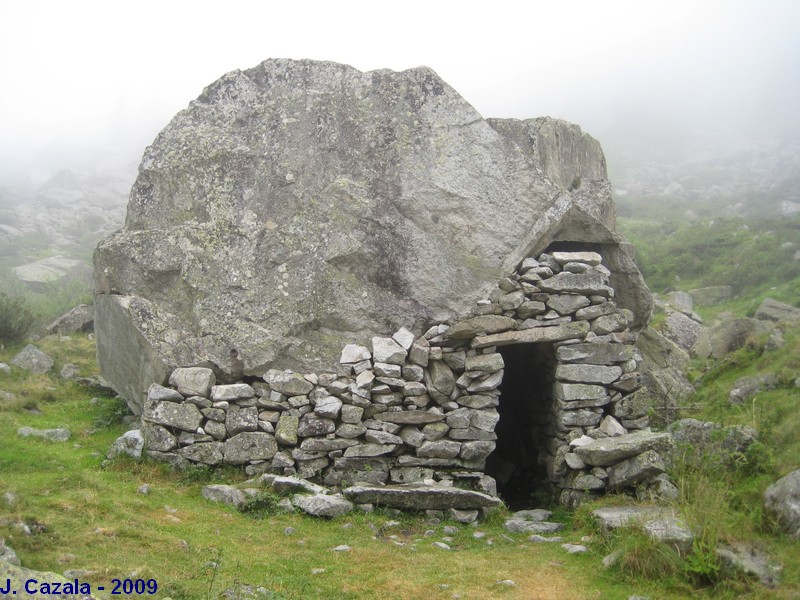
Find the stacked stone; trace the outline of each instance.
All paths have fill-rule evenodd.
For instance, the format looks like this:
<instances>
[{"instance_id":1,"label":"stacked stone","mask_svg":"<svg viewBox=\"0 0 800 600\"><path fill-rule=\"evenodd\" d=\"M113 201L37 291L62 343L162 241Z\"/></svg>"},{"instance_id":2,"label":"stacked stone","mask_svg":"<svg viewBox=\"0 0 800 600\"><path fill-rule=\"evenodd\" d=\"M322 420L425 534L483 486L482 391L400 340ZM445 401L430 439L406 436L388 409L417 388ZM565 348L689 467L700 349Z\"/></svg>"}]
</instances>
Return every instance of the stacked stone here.
<instances>
[{"instance_id":1,"label":"stacked stone","mask_svg":"<svg viewBox=\"0 0 800 600\"><path fill-rule=\"evenodd\" d=\"M634 345L638 335L628 330L634 317L628 310L619 308L614 301L615 291L609 284L610 272L602 263L601 256L594 252L554 252L523 260L515 274L501 281L488 300L480 302L473 318L454 324L451 333L472 337L470 346L477 348L522 343L552 342L556 349L555 379L551 415L534 435L547 436L546 450L538 459L546 465L549 478L563 488L562 500L567 504L574 504L575 498L586 493L597 493L610 487L624 490L662 472L654 469L609 483L607 469L590 465L579 459L572 444L600 438L622 436L632 431L648 428L647 402L635 393L642 385L637 365L641 359Z\"/></svg>"},{"instance_id":2,"label":"stacked stone","mask_svg":"<svg viewBox=\"0 0 800 600\"><path fill-rule=\"evenodd\" d=\"M375 483L441 482L494 493L494 481L484 475L485 461L495 447L499 399L505 364L496 347L522 343L551 343L555 349L555 372L542 375L552 392L552 408L540 418L537 435L547 437L540 458L552 480L569 491L601 490L608 487L608 472L579 460L571 445L577 440L616 436L647 427L646 406L632 394L640 386L635 347L636 335L628 330L633 315L616 306L608 272L595 252L555 252L524 260L516 272L500 282L497 289L466 318L436 324L419 337L403 327L391 337L372 337L370 347L349 344L342 350L339 373L304 374L269 369L262 380L216 386L212 370L200 367L178 368L171 374L170 387L151 386L143 415L145 446L150 457L184 467L190 463L245 465L248 474L298 475L333 487L356 482Z\"/></svg>"},{"instance_id":3,"label":"stacked stone","mask_svg":"<svg viewBox=\"0 0 800 600\"><path fill-rule=\"evenodd\" d=\"M286 371L269 370L261 382L215 385L213 371L198 367L176 369L170 377L171 388L151 385L142 419L148 456L184 468L191 463L246 465L248 474L268 472L319 480L330 486L355 482L382 483L408 483L426 480L454 482L485 491L493 491L493 480L482 475L485 459L495 448L498 397L496 388L502 378L503 357L491 351L442 346L448 325L434 326L419 339L403 328L392 337L374 337L370 348L348 344L341 354L341 374L302 375Z\"/></svg>"}]
</instances>

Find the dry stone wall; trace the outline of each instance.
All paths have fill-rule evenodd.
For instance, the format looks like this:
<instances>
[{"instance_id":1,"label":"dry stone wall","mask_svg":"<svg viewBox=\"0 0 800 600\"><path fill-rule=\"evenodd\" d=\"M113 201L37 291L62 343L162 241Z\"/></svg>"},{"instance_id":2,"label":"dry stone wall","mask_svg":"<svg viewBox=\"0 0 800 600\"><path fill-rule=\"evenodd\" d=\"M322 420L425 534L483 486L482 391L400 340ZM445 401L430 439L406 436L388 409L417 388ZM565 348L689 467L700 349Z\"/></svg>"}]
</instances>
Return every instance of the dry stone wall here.
<instances>
[{"instance_id":1,"label":"dry stone wall","mask_svg":"<svg viewBox=\"0 0 800 600\"><path fill-rule=\"evenodd\" d=\"M192 464L244 466L248 474L270 473L298 476L335 487L364 481L371 484L434 482L496 494L495 480L486 474L486 460L495 449L505 365L501 347L522 344L551 344L554 351L553 373L540 374L551 401L529 441L552 482L560 486L564 503L608 489L625 489L662 474L663 466L651 445L599 460L582 449L603 438L630 436L630 432L647 428L646 404L636 400L640 381L631 312L616 306L614 289L609 286L609 273L596 252L553 252L525 260L488 298L478 301L470 316L434 325L420 336L404 328L389 337L372 337L370 347L349 343L341 352L339 373L309 373L269 370L259 379L217 386L214 371L203 367L175 368L167 386L151 385L141 417L147 455L181 468Z\"/></svg>"}]
</instances>

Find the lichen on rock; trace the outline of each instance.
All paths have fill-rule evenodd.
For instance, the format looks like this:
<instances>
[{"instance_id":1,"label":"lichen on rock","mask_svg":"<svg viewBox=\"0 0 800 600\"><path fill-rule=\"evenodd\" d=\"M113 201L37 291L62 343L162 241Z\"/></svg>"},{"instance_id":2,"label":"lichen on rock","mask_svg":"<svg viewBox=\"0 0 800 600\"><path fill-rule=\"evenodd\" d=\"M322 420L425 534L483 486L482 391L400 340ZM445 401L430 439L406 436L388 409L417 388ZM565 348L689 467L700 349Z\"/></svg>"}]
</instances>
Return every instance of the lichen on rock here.
<instances>
[{"instance_id":1,"label":"lichen on rock","mask_svg":"<svg viewBox=\"0 0 800 600\"><path fill-rule=\"evenodd\" d=\"M600 144L574 125L551 119L486 119L429 68L362 72L345 65L317 61L267 60L252 69L227 73L175 116L146 150L130 197L125 228L102 241L94 254L99 365L105 377L139 414L149 383L160 383L175 366L210 366L221 384L276 368L318 372L336 367L341 350L348 343L367 345L370 339L406 327L417 334L429 325L462 315L527 257L539 254L553 243L580 244L603 255L620 307L632 310L638 326L648 320L651 300L623 241L614 231L614 208Z\"/></svg>"}]
</instances>

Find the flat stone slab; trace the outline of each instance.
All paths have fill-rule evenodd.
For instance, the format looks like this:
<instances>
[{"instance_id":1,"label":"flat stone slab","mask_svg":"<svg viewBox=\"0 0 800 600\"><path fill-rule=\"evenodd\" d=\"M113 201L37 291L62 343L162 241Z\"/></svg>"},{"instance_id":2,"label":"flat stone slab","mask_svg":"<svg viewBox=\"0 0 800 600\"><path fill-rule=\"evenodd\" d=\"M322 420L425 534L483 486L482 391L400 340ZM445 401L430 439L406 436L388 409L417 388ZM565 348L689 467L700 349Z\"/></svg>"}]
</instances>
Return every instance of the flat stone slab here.
<instances>
[{"instance_id":1,"label":"flat stone slab","mask_svg":"<svg viewBox=\"0 0 800 600\"><path fill-rule=\"evenodd\" d=\"M760 320L794 322L800 321L800 309L784 303L779 302L771 298L765 298L755 313L755 318Z\"/></svg>"},{"instance_id":2,"label":"flat stone slab","mask_svg":"<svg viewBox=\"0 0 800 600\"><path fill-rule=\"evenodd\" d=\"M383 422L399 424L408 424L412 425L433 423L443 421L446 415L425 411L396 411L394 412L386 412L377 414L374 418L379 421Z\"/></svg>"},{"instance_id":3,"label":"flat stone slab","mask_svg":"<svg viewBox=\"0 0 800 600\"><path fill-rule=\"evenodd\" d=\"M418 510L474 509L499 506L500 499L479 492L437 485L403 484L399 485L374 486L358 485L344 489L343 494L354 503L361 504L367 503L395 508Z\"/></svg>"},{"instance_id":4,"label":"flat stone slab","mask_svg":"<svg viewBox=\"0 0 800 600\"><path fill-rule=\"evenodd\" d=\"M729 545L721 545L715 552L723 564L752 576L757 577L762 584L770 588L776 588L780 584L781 578L782 566L773 562L767 553L748 542L740 542Z\"/></svg>"},{"instance_id":5,"label":"flat stone slab","mask_svg":"<svg viewBox=\"0 0 800 600\"><path fill-rule=\"evenodd\" d=\"M452 339L466 339L474 336L479 333L490 334L516 329L518 325L517 321L510 317L495 315L484 315L475 317L461 321L453 325L446 334L446 337Z\"/></svg>"},{"instance_id":6,"label":"flat stone slab","mask_svg":"<svg viewBox=\"0 0 800 600\"><path fill-rule=\"evenodd\" d=\"M589 331L590 327L588 323L581 321L552 326L538 327L529 329L510 331L489 335L475 337L471 343L472 348L482 348L494 346L502 346L521 343L535 343L560 341L570 339L583 338Z\"/></svg>"},{"instance_id":7,"label":"flat stone slab","mask_svg":"<svg viewBox=\"0 0 800 600\"><path fill-rule=\"evenodd\" d=\"M271 487L274 492L278 494L283 494L302 491L312 494L325 494L326 488L303 479L297 477L287 476L278 476L271 474L265 474L260 477L258 482L266 486Z\"/></svg>"},{"instance_id":8,"label":"flat stone slab","mask_svg":"<svg viewBox=\"0 0 800 600\"><path fill-rule=\"evenodd\" d=\"M607 531L639 524L651 538L673 546L681 553L686 553L692 548L693 534L683 521L676 516L672 509L653 506L618 506L616 507L605 507L594 510L591 514L596 519L603 530Z\"/></svg>"},{"instance_id":9,"label":"flat stone slab","mask_svg":"<svg viewBox=\"0 0 800 600\"><path fill-rule=\"evenodd\" d=\"M17 432L20 437L38 437L52 441L57 441L61 442L68 441L71 435L70 430L63 428L46 429L42 430L29 427L21 427Z\"/></svg>"},{"instance_id":10,"label":"flat stone slab","mask_svg":"<svg viewBox=\"0 0 800 600\"><path fill-rule=\"evenodd\" d=\"M673 443L671 433L655 433L647 431L638 431L632 433L611 438L598 439L588 444L576 447L573 451L587 464L593 466L606 466L614 464L627 458L641 454L648 450L664 451L670 449Z\"/></svg>"},{"instance_id":11,"label":"flat stone slab","mask_svg":"<svg viewBox=\"0 0 800 600\"><path fill-rule=\"evenodd\" d=\"M505 522L504 527L508 532L515 533L540 534L547 533L552 533L563 530L564 524L545 521L533 521L522 519L510 519Z\"/></svg>"},{"instance_id":12,"label":"flat stone slab","mask_svg":"<svg viewBox=\"0 0 800 600\"><path fill-rule=\"evenodd\" d=\"M293 505L309 515L333 518L347 513L353 510L353 503L339 495L316 494L312 496L300 495L295 495L292 500Z\"/></svg>"}]
</instances>

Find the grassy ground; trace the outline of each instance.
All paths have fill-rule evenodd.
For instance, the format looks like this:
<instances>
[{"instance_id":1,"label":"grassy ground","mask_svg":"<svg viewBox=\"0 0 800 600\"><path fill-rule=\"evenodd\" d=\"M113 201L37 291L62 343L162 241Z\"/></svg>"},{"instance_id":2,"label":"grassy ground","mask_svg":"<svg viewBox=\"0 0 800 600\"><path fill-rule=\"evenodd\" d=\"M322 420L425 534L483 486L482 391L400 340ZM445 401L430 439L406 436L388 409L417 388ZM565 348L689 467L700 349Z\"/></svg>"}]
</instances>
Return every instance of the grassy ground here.
<instances>
[{"instance_id":1,"label":"grassy ground","mask_svg":"<svg viewBox=\"0 0 800 600\"><path fill-rule=\"evenodd\" d=\"M422 516L395 516L382 512L325 520L264 510L242 513L202 500L201 489L207 483L244 481L241 471L175 473L159 465L123 459L104 465L105 451L124 430L120 420L125 405L58 378L62 364L77 363L83 376L96 374L93 341L81 336L43 340L37 344L57 361L51 375L0 374L0 389L15 394L15 401L0 401L0 493L13 492L20 500L12 509L0 503L0 519L23 520L33 526L33 536L20 535L12 525L0 525L0 531L28 568L61 572L72 569L89 571L81 580L108 584L113 577L155 578L160 588L156 598L211 599L240 582L266 588L268 598L590 598L627 599L632 593L659 598L800 598L800 562L796 542L778 534L762 513L761 496L768 485L800 465L800 393L793 380L800 375L800 329L787 329L785 348L765 353L756 342L719 361L694 361L691 375L698 387L693 406L681 416L756 427L760 435L754 449L722 468L712 460L674 465L672 472L683 493L675 508L693 526L701 541L691 559L679 559L634 530L607 537L597 531L589 516L590 504L573 513L556 513L567 526L563 541L579 543L587 536L587 554L569 555L557 544L537 544L503 531L503 512L475 527L450 523L458 532L447 536L441 524L431 524ZM639 263L653 289L672 287L683 290L715 284L733 284L736 297L726 304L699 310L708 323L727 310L737 315L752 314L765 295L793 304L800 298L800 262L792 258L800 246L797 221L745 226L740 222L672 224L621 218L620 229L640 247ZM784 567L782 587L772 591L742 577L723 578L709 549L713 543L751 539ZM729 404L727 396L737 378L763 372L778 373L781 385L740 406ZM19 438L15 431L23 425L38 428L68 426L74 434L67 444ZM603 569L601 559L612 551L623 551L624 560L615 568ZM20 345L0 350L0 361L8 362ZM630 498L605 497L599 504L631 502ZM447 537L451 551L432 546ZM145 482L152 487L147 496L136 491ZM351 552L333 552L341 543L352 547ZM54 306L42 305L39 312L55 313ZM510 588L496 582L509 579L516 584Z\"/></svg>"},{"instance_id":2,"label":"grassy ground","mask_svg":"<svg viewBox=\"0 0 800 600\"><path fill-rule=\"evenodd\" d=\"M395 516L382 512L325 520L267 512L242 513L201 499L201 486L212 481L243 481L240 471L176 473L155 464L124 459L103 466L104 454L121 432L119 402L109 398L93 399L90 391L59 380L57 375L25 376L18 372L0 379L0 387L25 399L23 403L3 405L0 420L0 494L13 491L20 501L4 515L33 525L33 536L20 535L12 526L0 527L0 533L18 553L25 566L39 570L86 570L83 581L108 584L113 577L155 578L160 588L156 598L190 599L219 597L220 593L240 582L265 587L273 598L599 598L622 599L636 593L661 598L737 596L787 598L790 590L800 590L797 568L788 572L789 585L777 593L739 582L733 587L692 587L680 573L651 580L602 568L601 559L619 543L598 533L584 511L576 516L560 511L559 518L567 524L564 541L578 543L587 535L588 554L570 556L557 544L530 543L525 535L505 534L502 513L476 526L453 524L458 530L447 542L453 550L441 550L432 544L445 538L444 523L432 525L422 516ZM65 361L80 364L83 376L93 373L93 343L84 336L45 340L39 345L56 359L56 372ZM25 425L37 428L68 426L74 434L68 443L55 443L16 436L16 429ZM782 556L790 551L778 541L769 541L771 550ZM344 543L352 548L350 552L335 553L332 549ZM147 496L136 491L145 482L152 487ZM0 352L0 360L8 361L15 349ZM516 585L508 588L496 582L509 579Z\"/></svg>"},{"instance_id":3,"label":"grassy ground","mask_svg":"<svg viewBox=\"0 0 800 600\"><path fill-rule=\"evenodd\" d=\"M37 525L32 536L21 535L8 526L0 530L28 568L61 572L68 569L89 570L84 580L108 584L112 578L132 576L157 579L161 591L157 597L188 598L216 598L222 590L241 582L264 586L277 598L417 598L421 597L450 598L457 593L463 598L625 598L633 588L597 574L598 556L569 556L557 545L530 544L523 535L505 536L500 518L476 527L459 525L448 552L432 545L443 538L442 524L432 526L420 517L399 517L400 525L385 526L393 517L386 514L356 515L329 521L294 515L254 513L244 514L202 500L200 490L207 481L244 480L240 472L176 474L158 465L121 459L103 467L103 458L112 441L125 430L118 422L118 402L109 398L92 399L90 392L55 376L25 376L17 371L0 379L0 388L14 393L24 401L6 404L0 416L0 493L13 492L21 501L5 515ZM92 372L93 343L84 337L44 341L40 346L57 360L56 371L65 362L79 363L84 376ZM18 437L15 429L25 425L37 428L68 426L74 434L70 441L62 444ZM568 532L564 541L579 541L582 531ZM135 490L146 482L152 491L145 496ZM351 546L351 552L332 552L340 543ZM515 588L495 584L505 578L515 581ZM9 361L15 348L0 354L0 360ZM477 530L487 533L482 540L472 536ZM291 536L285 533L287 526L295 530Z\"/></svg>"}]
</instances>

